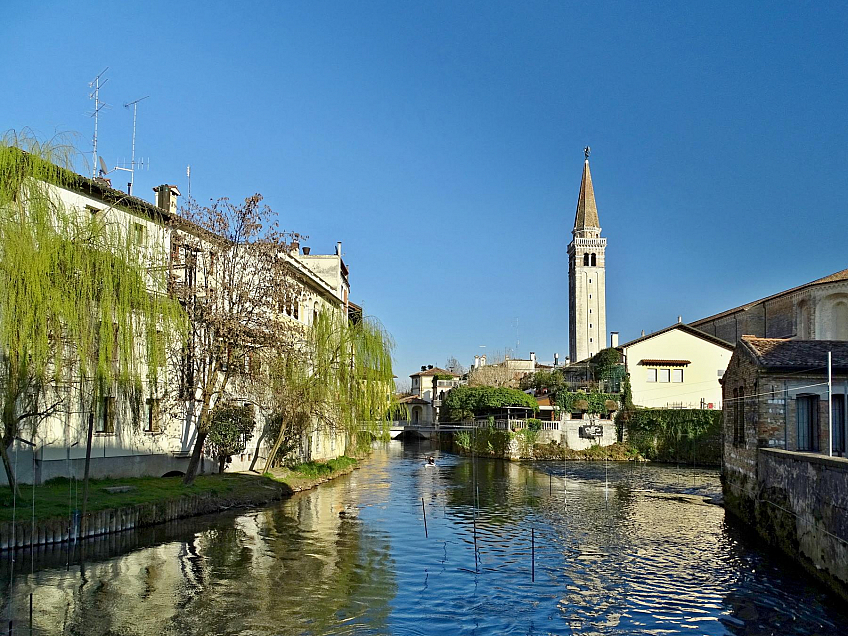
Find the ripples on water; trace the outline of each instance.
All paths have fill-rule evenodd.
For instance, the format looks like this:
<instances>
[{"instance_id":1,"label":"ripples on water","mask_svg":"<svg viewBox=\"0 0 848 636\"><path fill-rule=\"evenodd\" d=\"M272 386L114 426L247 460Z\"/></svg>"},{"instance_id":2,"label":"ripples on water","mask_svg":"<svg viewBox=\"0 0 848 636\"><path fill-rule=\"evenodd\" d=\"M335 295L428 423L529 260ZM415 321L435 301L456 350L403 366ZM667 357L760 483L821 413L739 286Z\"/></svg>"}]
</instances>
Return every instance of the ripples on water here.
<instances>
[{"instance_id":1,"label":"ripples on water","mask_svg":"<svg viewBox=\"0 0 848 636\"><path fill-rule=\"evenodd\" d=\"M760 552L757 540L725 521L723 508L703 502L721 491L716 471L628 464L546 463L536 465L469 459L438 452L436 468L423 467L424 448L393 443L379 449L350 476L262 510L191 519L90 544L83 565L60 550L40 551L34 567L25 558L15 579L13 613L20 634L29 634L28 609L30 589L34 600L34 634L120 635L293 634L835 634L848 632L848 620L818 588L777 554ZM8 558L2 566L2 625L8 625ZM535 582L531 581L531 527L535 535ZM421 498L426 508L429 537L424 536Z\"/></svg>"}]
</instances>

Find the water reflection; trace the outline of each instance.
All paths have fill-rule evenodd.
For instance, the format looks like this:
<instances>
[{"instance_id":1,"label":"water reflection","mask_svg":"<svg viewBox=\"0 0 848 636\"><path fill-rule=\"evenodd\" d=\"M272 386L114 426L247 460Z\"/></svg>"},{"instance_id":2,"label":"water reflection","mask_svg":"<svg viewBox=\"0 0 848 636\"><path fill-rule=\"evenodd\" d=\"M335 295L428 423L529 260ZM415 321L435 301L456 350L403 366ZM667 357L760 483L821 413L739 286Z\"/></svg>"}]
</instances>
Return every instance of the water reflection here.
<instances>
[{"instance_id":1,"label":"water reflection","mask_svg":"<svg viewBox=\"0 0 848 636\"><path fill-rule=\"evenodd\" d=\"M189 520L86 545L85 555L47 548L35 553L35 563L17 562L13 614L21 634L28 633L28 594L33 589L35 634L488 634L492 633L549 634L832 634L847 629L846 617L801 573L758 548L756 540L725 521L723 510L704 501L720 491L715 471L622 464L553 463L537 465L456 457L429 448L392 443L378 449L362 468L346 478L262 510ZM0 568L4 604L0 617L8 617L9 561ZM425 467L423 457L431 451L437 455L437 467ZM426 510L429 537L424 536L422 499ZM531 582L531 550L535 550L535 582Z\"/></svg>"}]
</instances>

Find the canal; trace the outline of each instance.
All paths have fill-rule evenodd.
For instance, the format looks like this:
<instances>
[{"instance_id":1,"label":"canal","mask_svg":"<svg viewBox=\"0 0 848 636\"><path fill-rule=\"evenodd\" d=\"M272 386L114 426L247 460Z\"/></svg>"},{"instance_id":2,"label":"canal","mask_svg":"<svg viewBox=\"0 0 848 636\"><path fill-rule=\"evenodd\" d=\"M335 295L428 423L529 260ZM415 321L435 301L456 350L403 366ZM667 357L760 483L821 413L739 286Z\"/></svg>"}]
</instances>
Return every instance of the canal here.
<instances>
[{"instance_id":1,"label":"canal","mask_svg":"<svg viewBox=\"0 0 848 636\"><path fill-rule=\"evenodd\" d=\"M670 466L563 462L532 464L460 457L435 450L437 466L424 467L427 445L394 443L379 446L354 474L263 509L196 518L110 537L86 545L83 554L57 547L18 553L12 591L8 553L0 569L2 635L7 633L10 610L16 634L141 635L401 634L848 634L848 616L805 575L725 518L723 509L704 500L720 493L717 471ZM34 605L32 631L29 624L30 594Z\"/></svg>"}]
</instances>

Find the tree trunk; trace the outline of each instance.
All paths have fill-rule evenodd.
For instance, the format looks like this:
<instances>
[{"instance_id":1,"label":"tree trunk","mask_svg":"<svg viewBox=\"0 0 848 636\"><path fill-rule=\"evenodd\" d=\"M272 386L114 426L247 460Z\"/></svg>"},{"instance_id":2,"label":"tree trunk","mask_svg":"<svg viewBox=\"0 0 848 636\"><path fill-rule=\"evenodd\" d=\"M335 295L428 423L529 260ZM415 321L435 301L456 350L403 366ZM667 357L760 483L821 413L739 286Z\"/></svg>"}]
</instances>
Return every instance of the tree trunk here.
<instances>
[{"instance_id":1,"label":"tree trunk","mask_svg":"<svg viewBox=\"0 0 848 636\"><path fill-rule=\"evenodd\" d=\"M226 456L220 456L219 459L219 474L223 473L225 469Z\"/></svg>"},{"instance_id":2,"label":"tree trunk","mask_svg":"<svg viewBox=\"0 0 848 636\"><path fill-rule=\"evenodd\" d=\"M188 486L192 485L196 477L199 466L204 445L208 432L198 430L197 437L193 450L189 465L185 474L183 481L183 485Z\"/></svg>"},{"instance_id":3,"label":"tree trunk","mask_svg":"<svg viewBox=\"0 0 848 636\"><path fill-rule=\"evenodd\" d=\"M2 455L3 464L5 469L10 489L12 490L15 496L20 497L21 495L6 448L7 445L3 439L0 439L0 455Z\"/></svg>"},{"instance_id":4,"label":"tree trunk","mask_svg":"<svg viewBox=\"0 0 848 636\"><path fill-rule=\"evenodd\" d=\"M269 453L263 473L263 474L269 472L278 451L284 439L287 428L286 422L282 421L279 433L275 442Z\"/></svg>"},{"instance_id":5,"label":"tree trunk","mask_svg":"<svg viewBox=\"0 0 848 636\"><path fill-rule=\"evenodd\" d=\"M84 474L84 480L83 501L81 517L82 528L81 529L83 533L87 527L87 521L86 517L89 486L90 458L91 459L92 444L94 424L94 412L89 412L85 461Z\"/></svg>"}]
</instances>

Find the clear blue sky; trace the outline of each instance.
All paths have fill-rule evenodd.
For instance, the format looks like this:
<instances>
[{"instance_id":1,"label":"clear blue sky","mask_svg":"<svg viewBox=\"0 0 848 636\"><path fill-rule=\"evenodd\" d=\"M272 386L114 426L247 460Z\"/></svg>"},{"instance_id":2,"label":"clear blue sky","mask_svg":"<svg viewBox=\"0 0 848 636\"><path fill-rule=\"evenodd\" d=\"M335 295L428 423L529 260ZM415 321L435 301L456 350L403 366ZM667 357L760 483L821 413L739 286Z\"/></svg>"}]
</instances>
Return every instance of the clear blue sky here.
<instances>
[{"instance_id":1,"label":"clear blue sky","mask_svg":"<svg viewBox=\"0 0 848 636\"><path fill-rule=\"evenodd\" d=\"M137 192L148 198L157 182L185 184L185 167L192 165L192 194L200 200L262 193L285 228L307 234L315 252L330 252L339 239L351 270L352 298L383 321L397 341L396 372L402 379L422 364L442 365L451 354L467 365L476 353L517 347L523 358L532 349L544 360L567 353L567 256L585 145L592 145L592 175L607 248L607 325L625 340L683 319L693 320L848 267L848 9L844 3L328 2L39 2L6 0L0 25L0 129L31 128L44 138L58 131L78 131L80 148L89 151L92 128L87 82L108 65L102 98L113 107L101 117L100 152L109 163L130 155L131 114L120 104L150 94L139 110L137 152L151 161L150 171L137 175Z\"/></svg>"}]
</instances>

